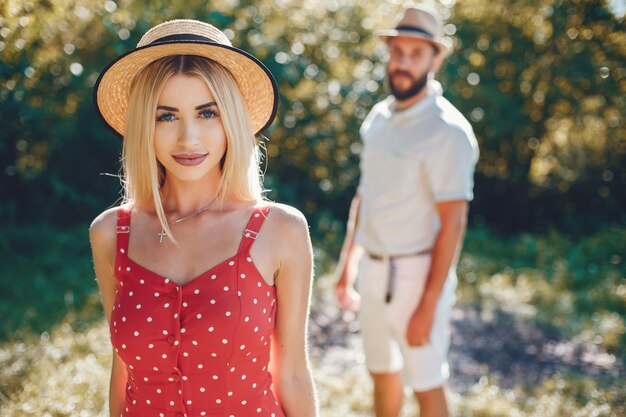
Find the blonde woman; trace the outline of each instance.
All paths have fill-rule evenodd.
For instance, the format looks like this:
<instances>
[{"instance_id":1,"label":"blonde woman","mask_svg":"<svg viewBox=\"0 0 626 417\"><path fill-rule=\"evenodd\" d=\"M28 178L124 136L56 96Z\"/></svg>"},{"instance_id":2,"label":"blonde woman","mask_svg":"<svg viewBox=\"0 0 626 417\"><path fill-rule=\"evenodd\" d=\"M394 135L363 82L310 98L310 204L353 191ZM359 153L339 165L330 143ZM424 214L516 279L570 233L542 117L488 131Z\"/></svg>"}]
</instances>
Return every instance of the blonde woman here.
<instances>
[{"instance_id":1,"label":"blonde woman","mask_svg":"<svg viewBox=\"0 0 626 417\"><path fill-rule=\"evenodd\" d=\"M198 21L178 20L159 24L144 35L137 48L116 59L100 76L95 88L95 105L106 123L123 137L124 205L107 210L93 221L90 234L96 275L110 329L113 354L110 394L110 415L127 417L268 416L317 416L316 401L306 353L306 328L312 272L312 253L306 220L297 209L263 200L257 147L254 136L270 125L277 107L276 85L269 71L254 57L232 46L226 36L215 27Z\"/></svg>"}]
</instances>

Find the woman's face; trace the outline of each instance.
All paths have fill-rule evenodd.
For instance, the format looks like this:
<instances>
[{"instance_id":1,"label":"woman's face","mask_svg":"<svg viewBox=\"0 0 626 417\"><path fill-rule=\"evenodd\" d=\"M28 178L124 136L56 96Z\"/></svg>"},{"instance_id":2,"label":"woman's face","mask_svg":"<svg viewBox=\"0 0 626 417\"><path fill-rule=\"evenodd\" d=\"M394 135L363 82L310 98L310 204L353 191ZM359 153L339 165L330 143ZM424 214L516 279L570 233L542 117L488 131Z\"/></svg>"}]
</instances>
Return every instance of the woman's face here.
<instances>
[{"instance_id":1,"label":"woman's face","mask_svg":"<svg viewBox=\"0 0 626 417\"><path fill-rule=\"evenodd\" d=\"M165 168L169 175L183 181L192 181L210 176L221 177L220 161L226 152L227 143L220 113L214 98L205 82L201 79L193 76L183 75L174 75L165 83L158 101L155 123L154 143L156 156L158 160Z\"/></svg>"}]
</instances>

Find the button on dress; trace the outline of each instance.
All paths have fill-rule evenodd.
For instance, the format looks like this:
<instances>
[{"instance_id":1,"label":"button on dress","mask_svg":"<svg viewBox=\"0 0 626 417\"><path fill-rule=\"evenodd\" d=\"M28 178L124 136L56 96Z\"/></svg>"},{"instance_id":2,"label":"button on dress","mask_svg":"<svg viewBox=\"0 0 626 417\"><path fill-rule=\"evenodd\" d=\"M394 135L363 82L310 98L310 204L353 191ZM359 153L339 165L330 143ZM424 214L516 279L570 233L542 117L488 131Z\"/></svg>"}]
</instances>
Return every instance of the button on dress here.
<instances>
[{"instance_id":1,"label":"button on dress","mask_svg":"<svg viewBox=\"0 0 626 417\"><path fill-rule=\"evenodd\" d=\"M125 205L118 210L115 276L118 286L110 322L111 341L114 348L127 365L128 375L125 403L122 408L121 417L285 417L271 390L272 380L268 368L271 340L277 307L275 287L265 282L250 256L250 249L269 211L269 206L256 207L245 229L237 253L185 284L180 285L137 264L128 255L131 206Z\"/></svg>"}]
</instances>

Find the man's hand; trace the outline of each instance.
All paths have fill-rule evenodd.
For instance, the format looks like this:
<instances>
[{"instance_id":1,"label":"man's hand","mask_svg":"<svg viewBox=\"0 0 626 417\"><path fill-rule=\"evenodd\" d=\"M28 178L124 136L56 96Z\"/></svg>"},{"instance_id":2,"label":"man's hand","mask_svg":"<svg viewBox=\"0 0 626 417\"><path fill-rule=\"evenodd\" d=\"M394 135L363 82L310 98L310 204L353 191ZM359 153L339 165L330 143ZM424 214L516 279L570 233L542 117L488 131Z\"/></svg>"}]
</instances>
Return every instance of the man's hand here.
<instances>
[{"instance_id":1,"label":"man's hand","mask_svg":"<svg viewBox=\"0 0 626 417\"><path fill-rule=\"evenodd\" d=\"M360 302L360 296L354 289L353 280L354 274L353 272L356 266L354 263L362 256L363 250L354 240L354 236L358 223L358 215L360 203L360 195L358 189L350 205L350 212L343 246L337 268L338 273L338 277L335 290L337 299L342 309L347 310L358 310Z\"/></svg>"},{"instance_id":2,"label":"man's hand","mask_svg":"<svg viewBox=\"0 0 626 417\"><path fill-rule=\"evenodd\" d=\"M348 271L344 270L341 275L336 284L335 290L337 299L339 304L342 309L347 310L358 310L360 302L360 296L355 290L353 285L348 278Z\"/></svg>"},{"instance_id":3,"label":"man's hand","mask_svg":"<svg viewBox=\"0 0 626 417\"><path fill-rule=\"evenodd\" d=\"M422 299L417 309L411 318L407 327L406 336L408 344L413 347L422 346L426 345L430 343L430 336L434 320L436 307L436 303L429 302L428 300Z\"/></svg>"}]
</instances>

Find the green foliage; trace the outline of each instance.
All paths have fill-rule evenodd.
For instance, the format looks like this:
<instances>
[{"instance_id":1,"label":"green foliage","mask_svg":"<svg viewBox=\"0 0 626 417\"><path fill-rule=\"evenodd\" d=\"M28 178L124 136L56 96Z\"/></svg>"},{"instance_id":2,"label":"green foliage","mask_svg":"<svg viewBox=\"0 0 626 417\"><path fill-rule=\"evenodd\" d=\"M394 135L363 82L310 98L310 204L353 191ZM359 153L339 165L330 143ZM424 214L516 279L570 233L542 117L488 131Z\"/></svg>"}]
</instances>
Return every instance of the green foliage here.
<instances>
[{"instance_id":1,"label":"green foliage","mask_svg":"<svg viewBox=\"0 0 626 417\"><path fill-rule=\"evenodd\" d=\"M26 227L6 227L0 235L0 262L3 266L0 276L0 340L13 338L20 339L31 333L38 334L49 329L63 318L69 315L80 318L79 325L89 325L94 318L100 318L102 314L99 303L89 247L89 240L86 226L63 230L56 230L44 225L33 225Z\"/></svg>"},{"instance_id":2,"label":"green foliage","mask_svg":"<svg viewBox=\"0 0 626 417\"><path fill-rule=\"evenodd\" d=\"M623 213L626 202L624 165L626 161L626 132L619 120L625 109L624 90L626 32L623 20L616 20L603 1L511 1L489 2L471 0L458 3L452 21L456 26L460 52L452 57L446 69L447 83L452 100L472 121L480 141L482 155L476 178L477 197L472 208L479 219L502 230L546 229L549 224L575 233L596 229L608 220L624 222Z\"/></svg>"},{"instance_id":3,"label":"green foliage","mask_svg":"<svg viewBox=\"0 0 626 417\"><path fill-rule=\"evenodd\" d=\"M267 185L271 198L297 206L309 217L314 239L330 253L335 253L358 176L358 127L373 104L384 96L386 48L372 35L375 29L389 27L400 11L402 2L351 2L298 0L151 2L149 7L141 1L50 0L45 2L9 0L0 4L0 119L4 122L0 134L0 217L19 223L38 221L64 226L86 222L118 198L119 181L100 173L116 173L120 143L97 119L91 103L91 89L100 71L117 55L134 47L142 34L155 23L172 18L198 18L224 28L235 44L254 53L267 64L278 80L281 102L277 120L267 134ZM619 116L624 113L626 36L623 22L610 13L605 1L587 0L498 1L465 0L452 7L450 1L437 5L449 21L446 32L456 38L456 50L440 73L448 97L473 121L483 154L476 173L476 196L471 215L475 224L487 224L502 231L545 230L551 225L575 234L599 229L609 222L624 224L626 136Z\"/></svg>"},{"instance_id":4,"label":"green foliage","mask_svg":"<svg viewBox=\"0 0 626 417\"><path fill-rule=\"evenodd\" d=\"M461 298L466 302L477 302L486 309L501 309L521 314L550 326L554 326L569 335L581 334L592 342L603 344L626 360L626 265L623 250L626 245L626 228L617 228L604 230L576 241L554 232L540 237L524 234L510 238L501 237L485 229L471 230L467 236L459 268Z\"/></svg>"}]
</instances>

